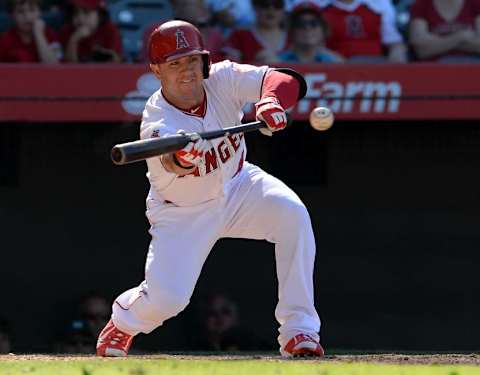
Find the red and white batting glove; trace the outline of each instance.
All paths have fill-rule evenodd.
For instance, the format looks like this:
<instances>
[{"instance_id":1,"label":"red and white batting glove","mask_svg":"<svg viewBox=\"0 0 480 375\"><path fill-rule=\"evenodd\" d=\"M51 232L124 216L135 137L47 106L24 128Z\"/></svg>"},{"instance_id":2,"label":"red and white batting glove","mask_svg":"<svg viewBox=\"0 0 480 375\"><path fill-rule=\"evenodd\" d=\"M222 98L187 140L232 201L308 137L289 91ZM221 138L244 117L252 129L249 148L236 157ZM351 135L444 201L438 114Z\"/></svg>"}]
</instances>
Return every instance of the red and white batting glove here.
<instances>
[{"instance_id":1,"label":"red and white batting glove","mask_svg":"<svg viewBox=\"0 0 480 375\"><path fill-rule=\"evenodd\" d=\"M287 125L287 117L284 108L280 104L277 98L273 97L265 97L255 104L256 112L256 116L257 120L263 121L268 125L268 129L263 128L259 130L264 134L271 136L273 132L284 129Z\"/></svg>"},{"instance_id":2,"label":"red and white batting glove","mask_svg":"<svg viewBox=\"0 0 480 375\"><path fill-rule=\"evenodd\" d=\"M174 157L177 160L181 167L189 169L198 166L203 159L204 153L210 149L211 145L209 141L199 137L197 141L193 142L189 142L185 147L175 152ZM176 132L182 134L186 133L182 130Z\"/></svg>"}]
</instances>

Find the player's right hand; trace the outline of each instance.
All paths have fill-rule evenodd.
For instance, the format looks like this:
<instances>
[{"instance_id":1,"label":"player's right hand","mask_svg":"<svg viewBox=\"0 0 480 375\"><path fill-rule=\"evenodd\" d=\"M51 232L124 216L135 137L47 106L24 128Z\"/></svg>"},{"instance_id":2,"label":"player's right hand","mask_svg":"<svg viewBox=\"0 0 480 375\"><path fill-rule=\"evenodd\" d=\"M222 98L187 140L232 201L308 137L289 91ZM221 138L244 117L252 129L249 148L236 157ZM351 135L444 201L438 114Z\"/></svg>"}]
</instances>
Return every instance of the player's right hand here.
<instances>
[{"instance_id":1,"label":"player's right hand","mask_svg":"<svg viewBox=\"0 0 480 375\"><path fill-rule=\"evenodd\" d=\"M287 126L287 116L284 108L280 104L277 98L273 97L265 97L255 104L256 112L256 116L257 120L264 121L268 127L260 129L261 132L266 135L272 135L272 132L277 131L283 129Z\"/></svg>"},{"instance_id":2,"label":"player's right hand","mask_svg":"<svg viewBox=\"0 0 480 375\"><path fill-rule=\"evenodd\" d=\"M174 156L182 167L187 168L191 168L197 166L203 159L204 153L210 149L211 145L209 141L200 137L194 142L190 142L183 148L175 152ZM176 133L185 134L184 130L180 130Z\"/></svg>"}]
</instances>

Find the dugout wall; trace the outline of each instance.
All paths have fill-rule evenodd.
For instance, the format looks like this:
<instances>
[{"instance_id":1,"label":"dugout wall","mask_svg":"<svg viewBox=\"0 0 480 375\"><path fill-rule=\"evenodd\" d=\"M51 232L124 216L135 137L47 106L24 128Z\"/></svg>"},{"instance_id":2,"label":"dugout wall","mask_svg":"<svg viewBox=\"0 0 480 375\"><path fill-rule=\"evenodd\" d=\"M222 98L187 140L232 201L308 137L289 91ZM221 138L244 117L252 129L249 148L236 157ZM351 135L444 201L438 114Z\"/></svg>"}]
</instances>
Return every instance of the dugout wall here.
<instances>
[{"instance_id":1,"label":"dugout wall","mask_svg":"<svg viewBox=\"0 0 480 375\"><path fill-rule=\"evenodd\" d=\"M301 122L271 139L255 134L248 135L249 159L286 181L302 197L310 211L318 243L316 270L316 302L324 324L322 336L326 348L372 350L475 350L480 329L476 323L480 311L477 271L479 261L480 157L480 130L475 122L339 122L329 133L313 133ZM67 321L79 296L89 290L96 290L112 296L142 281L144 260L148 244L148 225L143 213L147 184L144 164L115 168L108 159L108 150L113 140L135 138L136 125L114 124L35 124L5 123L0 127L1 151L0 221L2 225L0 282L2 286L1 314L13 320L16 351L49 351L56 335ZM182 350L188 346L195 319L195 308L205 293L213 289L226 289L239 303L241 319L273 347L277 328L272 315L276 299L273 250L269 244L255 241L226 240L219 243L208 260L190 307L155 333L138 339L138 348L160 350Z\"/></svg>"}]
</instances>

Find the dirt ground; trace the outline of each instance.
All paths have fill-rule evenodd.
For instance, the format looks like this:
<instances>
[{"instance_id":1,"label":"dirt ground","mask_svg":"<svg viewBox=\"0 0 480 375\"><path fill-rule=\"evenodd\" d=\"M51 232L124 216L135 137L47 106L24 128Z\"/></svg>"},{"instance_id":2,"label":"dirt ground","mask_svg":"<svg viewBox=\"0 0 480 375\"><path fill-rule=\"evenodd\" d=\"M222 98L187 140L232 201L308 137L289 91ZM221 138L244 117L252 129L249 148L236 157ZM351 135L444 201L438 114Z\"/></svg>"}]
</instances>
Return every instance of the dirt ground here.
<instances>
[{"instance_id":1,"label":"dirt ground","mask_svg":"<svg viewBox=\"0 0 480 375\"><path fill-rule=\"evenodd\" d=\"M417 354L413 355L409 354L374 354L352 355L328 355L321 359L308 359L308 361L336 363L335 362L349 363L358 362L380 363L393 364L439 364L462 365L469 365L480 366L480 353L476 354ZM134 355L127 357L131 359L145 359L154 360L171 359L194 360L252 360L281 361L285 360L279 356L267 355L205 355L164 354L160 355ZM0 361L17 361L40 360L50 361L87 360L95 358L94 356L48 355L22 355L10 354L8 355L0 355ZM127 360L118 358L114 360Z\"/></svg>"}]
</instances>

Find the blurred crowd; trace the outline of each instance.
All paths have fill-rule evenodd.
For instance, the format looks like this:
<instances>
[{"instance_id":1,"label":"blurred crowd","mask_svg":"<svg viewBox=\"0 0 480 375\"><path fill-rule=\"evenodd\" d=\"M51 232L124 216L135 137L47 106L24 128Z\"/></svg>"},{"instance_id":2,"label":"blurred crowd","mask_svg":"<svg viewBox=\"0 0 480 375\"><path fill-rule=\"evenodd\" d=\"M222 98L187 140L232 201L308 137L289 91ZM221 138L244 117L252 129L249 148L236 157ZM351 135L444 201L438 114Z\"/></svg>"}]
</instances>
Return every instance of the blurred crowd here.
<instances>
[{"instance_id":1,"label":"blurred crowd","mask_svg":"<svg viewBox=\"0 0 480 375\"><path fill-rule=\"evenodd\" d=\"M196 25L203 35L214 62L225 59L252 64L376 62L404 63L410 61L477 61L480 55L480 0L146 0L142 1L130 0L56 0L8 0L0 4L0 62L82 63L93 62L144 62L150 33L161 22L172 18L186 20Z\"/></svg>"},{"instance_id":2,"label":"blurred crowd","mask_svg":"<svg viewBox=\"0 0 480 375\"><path fill-rule=\"evenodd\" d=\"M224 291L212 291L207 295L201 296L195 308L190 312L189 321L189 335L185 338L178 337L179 342L187 343L183 350L207 352L268 351L275 349L275 345L262 339L241 321L238 303ZM104 295L96 293L88 293L79 298L78 302L64 318L58 317L58 327L52 327L54 334L51 341L47 345L47 352L66 354L91 354L95 353L96 342L99 334L111 317L111 299ZM10 321L4 317L0 317L0 354L17 353L20 348L28 347L28 343L19 342ZM150 343L150 347L137 347L133 353L140 354L156 352L155 343ZM175 340L171 340L172 349L176 346ZM162 347L169 347L164 343L157 343Z\"/></svg>"}]
</instances>

